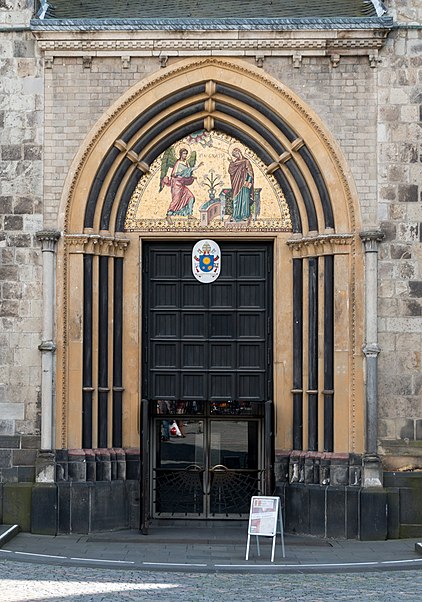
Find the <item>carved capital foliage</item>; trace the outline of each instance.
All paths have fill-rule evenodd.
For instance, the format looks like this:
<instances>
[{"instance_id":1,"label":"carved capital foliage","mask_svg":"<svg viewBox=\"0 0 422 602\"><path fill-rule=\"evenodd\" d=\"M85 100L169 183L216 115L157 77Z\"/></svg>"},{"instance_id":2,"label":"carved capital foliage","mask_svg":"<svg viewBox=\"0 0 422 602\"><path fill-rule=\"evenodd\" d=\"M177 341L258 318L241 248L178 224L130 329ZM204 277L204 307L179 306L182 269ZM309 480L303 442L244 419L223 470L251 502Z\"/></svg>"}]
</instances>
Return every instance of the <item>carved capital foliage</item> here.
<instances>
[{"instance_id":1,"label":"carved capital foliage","mask_svg":"<svg viewBox=\"0 0 422 602\"><path fill-rule=\"evenodd\" d=\"M51 231L45 230L47 231L40 231L36 233L37 239L41 242L42 246L42 252L47 251L54 252L55 250L56 244L61 235L61 233L57 231Z\"/></svg>"},{"instance_id":2,"label":"carved capital foliage","mask_svg":"<svg viewBox=\"0 0 422 602\"><path fill-rule=\"evenodd\" d=\"M363 243L364 247L365 253L372 252L378 252L378 245L385 237L384 233L380 230L371 230L369 231L364 231L360 233L360 237Z\"/></svg>"},{"instance_id":3,"label":"carved capital foliage","mask_svg":"<svg viewBox=\"0 0 422 602\"><path fill-rule=\"evenodd\" d=\"M291 248L294 258L339 254L348 254L354 238L353 234L331 234L323 234L290 239L286 243Z\"/></svg>"},{"instance_id":4,"label":"carved capital foliage","mask_svg":"<svg viewBox=\"0 0 422 602\"><path fill-rule=\"evenodd\" d=\"M91 234L70 234L64 236L68 245L68 254L76 254L78 253L98 255L114 257L123 257L127 247L130 241L127 239Z\"/></svg>"}]
</instances>

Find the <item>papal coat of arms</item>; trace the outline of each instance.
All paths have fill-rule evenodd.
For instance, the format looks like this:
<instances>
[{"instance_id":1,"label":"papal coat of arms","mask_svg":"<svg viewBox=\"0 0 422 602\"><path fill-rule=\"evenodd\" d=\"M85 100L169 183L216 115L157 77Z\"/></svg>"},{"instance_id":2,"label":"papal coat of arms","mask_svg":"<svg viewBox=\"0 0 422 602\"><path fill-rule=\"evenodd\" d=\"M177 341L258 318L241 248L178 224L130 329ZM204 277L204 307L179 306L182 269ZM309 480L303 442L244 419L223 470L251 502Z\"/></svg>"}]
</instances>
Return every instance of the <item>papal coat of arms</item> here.
<instances>
[{"instance_id":1,"label":"papal coat of arms","mask_svg":"<svg viewBox=\"0 0 422 602\"><path fill-rule=\"evenodd\" d=\"M205 283L209 283L215 280L220 275L221 257L221 252L218 244L212 240L205 239L199 241L194 245L192 253L192 270L195 277L198 281Z\"/></svg>"}]
</instances>

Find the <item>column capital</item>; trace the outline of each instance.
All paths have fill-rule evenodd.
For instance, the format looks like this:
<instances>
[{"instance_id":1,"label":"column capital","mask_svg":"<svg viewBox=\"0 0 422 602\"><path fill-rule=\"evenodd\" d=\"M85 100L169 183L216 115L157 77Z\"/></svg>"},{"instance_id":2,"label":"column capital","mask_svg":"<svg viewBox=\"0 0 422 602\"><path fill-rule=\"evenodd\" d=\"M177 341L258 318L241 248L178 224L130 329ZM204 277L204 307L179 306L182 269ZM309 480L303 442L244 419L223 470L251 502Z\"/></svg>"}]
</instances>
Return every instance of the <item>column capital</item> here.
<instances>
[{"instance_id":1,"label":"column capital","mask_svg":"<svg viewBox=\"0 0 422 602\"><path fill-rule=\"evenodd\" d=\"M373 230L363 231L360 233L360 237L363 243L364 247L365 253L372 252L378 252L378 243L382 241L386 235L380 230Z\"/></svg>"},{"instance_id":2,"label":"column capital","mask_svg":"<svg viewBox=\"0 0 422 602\"><path fill-rule=\"evenodd\" d=\"M377 358L381 350L380 346L376 343L368 343L363 346L362 350L364 354L367 358L369 357L373 357Z\"/></svg>"},{"instance_id":3,"label":"column capital","mask_svg":"<svg viewBox=\"0 0 422 602\"><path fill-rule=\"evenodd\" d=\"M42 243L42 251L49 251L54 252L56 243L59 238L60 238L61 234L59 231L54 231L47 230L43 231L38 231L36 234L37 239Z\"/></svg>"},{"instance_id":4,"label":"column capital","mask_svg":"<svg viewBox=\"0 0 422 602\"><path fill-rule=\"evenodd\" d=\"M38 347L38 349L42 352L47 352L51 353L55 351L56 351L56 346L52 340L45 340L47 341L42 341L42 342Z\"/></svg>"}]
</instances>

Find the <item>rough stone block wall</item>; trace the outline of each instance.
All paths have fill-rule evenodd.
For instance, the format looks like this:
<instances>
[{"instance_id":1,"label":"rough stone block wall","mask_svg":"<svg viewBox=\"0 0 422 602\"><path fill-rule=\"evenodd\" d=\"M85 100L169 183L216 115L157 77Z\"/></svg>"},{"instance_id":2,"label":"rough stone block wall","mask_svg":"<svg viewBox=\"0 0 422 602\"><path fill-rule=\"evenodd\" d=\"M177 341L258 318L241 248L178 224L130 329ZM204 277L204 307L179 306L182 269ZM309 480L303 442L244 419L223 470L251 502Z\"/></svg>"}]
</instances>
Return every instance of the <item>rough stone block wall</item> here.
<instances>
[{"instance_id":1,"label":"rough stone block wall","mask_svg":"<svg viewBox=\"0 0 422 602\"><path fill-rule=\"evenodd\" d=\"M0 481L32 481L34 477L34 461L39 442L40 383L41 377L39 344L41 340L42 315L41 252L34 233L42 228L42 191L43 83L41 66L32 34L26 32L13 31L0 33L0 239ZM25 26L31 16L32 2L14 2L8 1L0 3L0 24L4 27Z\"/></svg>"},{"instance_id":2,"label":"rough stone block wall","mask_svg":"<svg viewBox=\"0 0 422 602\"><path fill-rule=\"evenodd\" d=\"M379 359L379 422L380 452L403 456L396 465L422 466L422 210L422 33L420 28L397 28L389 36L377 67L371 68L367 57L342 57L336 68L327 57L304 58L297 69L289 57L265 58L264 70L291 88L319 115L342 149L357 187L361 206L362 229L381 226L386 236L379 253L379 342L382 350ZM160 68L157 58L134 58L126 64L120 58L96 57L90 61L77 56L57 57L44 71L32 33L16 32L0 33L0 130L0 480L31 480L35 449L39 443L39 402L41 375L39 346L42 326L41 251L34 233L42 228L61 229L58 214L65 179L76 153L96 122L131 86ZM3 0L0 4L0 25L5 26L23 26L29 22L33 4L31 0ZM414 0L386 1L389 11L400 24L421 25L422 10ZM391 458L385 465L394 467Z\"/></svg>"},{"instance_id":3,"label":"rough stone block wall","mask_svg":"<svg viewBox=\"0 0 422 602\"><path fill-rule=\"evenodd\" d=\"M379 255L379 339L381 350L379 357L379 425L380 453L392 456L403 456L400 460L390 457L383 460L386 467L422 468L422 379L421 366L422 344L422 73L422 9L421 4L405 0L386 3L400 27L390 34L382 54L382 61L378 70L378 140L379 144L378 163L378 219L385 236Z\"/></svg>"}]
</instances>

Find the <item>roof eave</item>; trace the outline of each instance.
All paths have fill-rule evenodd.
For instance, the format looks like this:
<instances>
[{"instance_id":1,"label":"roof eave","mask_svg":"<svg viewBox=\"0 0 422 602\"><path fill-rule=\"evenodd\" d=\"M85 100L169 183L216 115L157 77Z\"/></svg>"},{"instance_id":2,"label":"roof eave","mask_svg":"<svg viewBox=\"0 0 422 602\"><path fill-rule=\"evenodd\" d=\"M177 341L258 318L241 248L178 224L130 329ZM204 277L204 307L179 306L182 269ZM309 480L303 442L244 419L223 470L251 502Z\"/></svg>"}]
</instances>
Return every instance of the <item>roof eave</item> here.
<instances>
[{"instance_id":1,"label":"roof eave","mask_svg":"<svg viewBox=\"0 0 422 602\"><path fill-rule=\"evenodd\" d=\"M221 19L87 19L32 19L30 24L32 31L129 31L166 30L170 31L239 30L274 30L281 31L304 30L361 30L380 29L387 30L393 27L393 17L381 16L383 17L352 17L322 18L276 18L272 19L262 18L238 19L233 18Z\"/></svg>"}]
</instances>

